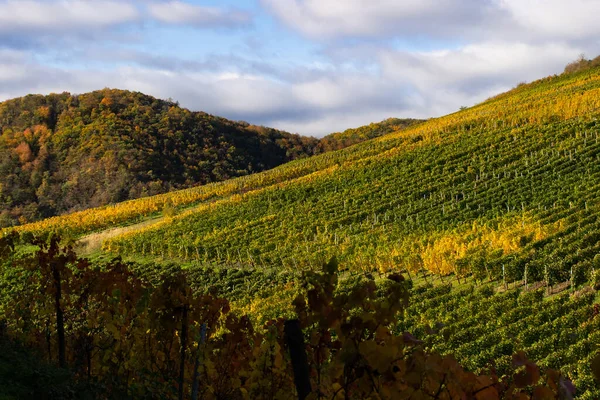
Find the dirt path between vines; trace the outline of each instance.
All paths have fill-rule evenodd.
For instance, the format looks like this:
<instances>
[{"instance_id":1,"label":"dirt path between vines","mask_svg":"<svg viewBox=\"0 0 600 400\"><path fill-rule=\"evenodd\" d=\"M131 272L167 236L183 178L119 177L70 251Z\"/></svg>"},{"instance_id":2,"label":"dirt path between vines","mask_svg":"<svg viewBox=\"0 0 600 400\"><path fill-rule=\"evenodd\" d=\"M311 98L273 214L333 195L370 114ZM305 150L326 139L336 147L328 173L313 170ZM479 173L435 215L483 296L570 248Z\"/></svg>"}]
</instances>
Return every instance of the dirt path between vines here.
<instances>
[{"instance_id":1,"label":"dirt path between vines","mask_svg":"<svg viewBox=\"0 0 600 400\"><path fill-rule=\"evenodd\" d=\"M88 255L100 251L104 242L106 240L124 233L142 228L159 222L163 220L164 216L158 216L160 217L151 218L135 224L122 227L109 228L109 229L99 232L87 235L78 240L75 249L78 254L83 255Z\"/></svg>"}]
</instances>

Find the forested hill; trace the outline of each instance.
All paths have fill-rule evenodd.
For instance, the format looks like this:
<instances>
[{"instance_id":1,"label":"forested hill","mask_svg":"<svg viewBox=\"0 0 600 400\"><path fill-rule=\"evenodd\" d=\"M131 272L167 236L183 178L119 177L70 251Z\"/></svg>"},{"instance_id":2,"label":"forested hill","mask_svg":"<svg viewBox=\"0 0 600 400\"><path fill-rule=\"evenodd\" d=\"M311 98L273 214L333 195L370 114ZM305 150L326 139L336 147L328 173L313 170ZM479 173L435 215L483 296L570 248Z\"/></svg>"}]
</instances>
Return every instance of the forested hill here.
<instances>
[{"instance_id":1,"label":"forested hill","mask_svg":"<svg viewBox=\"0 0 600 400\"><path fill-rule=\"evenodd\" d=\"M234 122L200 112L191 112L172 102L160 100L140 93L107 89L80 95L62 94L32 95L0 103L0 211L0 226L35 220L62 213L159 193L196 184L222 180L271 168L296 158L312 154L318 140L272 129Z\"/></svg>"},{"instance_id":2,"label":"forested hill","mask_svg":"<svg viewBox=\"0 0 600 400\"><path fill-rule=\"evenodd\" d=\"M337 150L371 139L403 129L407 128L417 123L423 122L424 120L412 119L389 118L380 122L376 122L357 128L351 128L344 131L330 134L320 139L318 147L321 152Z\"/></svg>"}]
</instances>

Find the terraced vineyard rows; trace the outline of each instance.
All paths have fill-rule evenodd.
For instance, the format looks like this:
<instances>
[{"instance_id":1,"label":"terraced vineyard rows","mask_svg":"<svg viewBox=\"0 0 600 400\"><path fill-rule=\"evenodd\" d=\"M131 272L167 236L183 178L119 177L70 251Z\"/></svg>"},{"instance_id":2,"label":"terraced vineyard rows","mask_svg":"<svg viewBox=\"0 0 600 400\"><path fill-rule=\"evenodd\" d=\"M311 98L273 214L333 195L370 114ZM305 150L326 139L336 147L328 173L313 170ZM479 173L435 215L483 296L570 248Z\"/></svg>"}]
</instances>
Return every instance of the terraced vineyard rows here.
<instances>
[{"instance_id":1,"label":"terraced vineyard rows","mask_svg":"<svg viewBox=\"0 0 600 400\"><path fill-rule=\"evenodd\" d=\"M460 290L452 290L450 285L434 287L421 287L413 291L410 307L406 310L396 328L398 332L408 331L425 339L427 347L441 353L454 355L461 364L473 371L484 370L492 365L502 374L510 369L513 353L523 350L529 358L538 360L540 366L559 369L570 377L576 385L579 399L598 399L600 392L590 368L590 359L597 353L600 340L600 318L598 305L594 304L595 294L589 287L573 294L563 294L544 299L544 289L530 292L515 290L496 295L489 285L476 289L471 286Z\"/></svg>"},{"instance_id":2,"label":"terraced vineyard rows","mask_svg":"<svg viewBox=\"0 0 600 400\"><path fill-rule=\"evenodd\" d=\"M457 138L464 134L471 136L481 131L510 133L513 129L525 126L534 126L539 129L540 125L574 119L592 121L600 108L599 83L600 78L597 69L577 75L547 78L519 88L464 111L441 118L431 120L404 130L339 151L293 162L266 172L200 187L122 203L112 206L89 210L22 226L17 229L22 232L46 233L55 230L70 233L77 236L137 220L147 215L158 212L167 204L182 206L248 192L337 166L346 166L361 162L364 167L382 157L391 157L409 153L412 149L428 144L456 145Z\"/></svg>"},{"instance_id":3,"label":"terraced vineyard rows","mask_svg":"<svg viewBox=\"0 0 600 400\"><path fill-rule=\"evenodd\" d=\"M566 122L546 126L547 132L534 128L489 133L485 131L472 135L460 135L454 144L442 146L431 145L418 147L409 153L369 161L369 166L357 163L314 174L287 184L268 188L163 222L140 231L134 231L109 241L106 248L111 251L169 257L228 265L236 261L256 266L282 264L290 268L314 266L335 254L345 266L364 265L366 260L376 260L380 270L411 266L411 256L418 255L420 259L416 264L437 273L486 274L479 270L471 253L484 257L488 267L497 279L503 263L507 266L509 279L522 279L525 259L529 263L528 272L530 279L539 280L548 277L552 283L566 280L572 265L554 263L547 272L536 259L547 256L544 248L565 253L578 247L581 260L572 258L578 274L587 274L591 267L589 257L597 244L592 235L596 226L585 224L595 219L599 210L596 196L600 171L600 145L596 139L597 127L595 122ZM494 147L495 158L485 156L483 150ZM576 261L589 261L580 265Z\"/></svg>"}]
</instances>

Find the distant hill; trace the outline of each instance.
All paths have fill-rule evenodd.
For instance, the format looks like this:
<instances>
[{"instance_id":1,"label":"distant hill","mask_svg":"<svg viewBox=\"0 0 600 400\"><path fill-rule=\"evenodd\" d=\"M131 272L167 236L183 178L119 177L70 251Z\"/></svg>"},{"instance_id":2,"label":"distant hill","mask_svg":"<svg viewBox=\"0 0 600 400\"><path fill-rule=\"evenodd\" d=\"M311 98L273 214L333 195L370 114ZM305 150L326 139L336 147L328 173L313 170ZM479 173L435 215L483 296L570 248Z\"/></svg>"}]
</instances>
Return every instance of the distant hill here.
<instances>
[{"instance_id":1,"label":"distant hill","mask_svg":"<svg viewBox=\"0 0 600 400\"><path fill-rule=\"evenodd\" d=\"M413 119L389 118L383 121L374 123L357 128L353 128L340 132L330 134L322 138L317 147L323 152L341 149L363 141L375 138L410 126L417 123L423 122L423 120Z\"/></svg>"},{"instance_id":2,"label":"distant hill","mask_svg":"<svg viewBox=\"0 0 600 400\"><path fill-rule=\"evenodd\" d=\"M105 89L85 94L75 95L70 94L30 95L0 103L0 227L33 221L65 213L227 179L269 169L292 160L343 147L372 136L367 134L347 139L328 137L324 147L318 139L242 122L235 122L201 112L192 112L171 101L160 100L137 92Z\"/></svg>"}]
</instances>

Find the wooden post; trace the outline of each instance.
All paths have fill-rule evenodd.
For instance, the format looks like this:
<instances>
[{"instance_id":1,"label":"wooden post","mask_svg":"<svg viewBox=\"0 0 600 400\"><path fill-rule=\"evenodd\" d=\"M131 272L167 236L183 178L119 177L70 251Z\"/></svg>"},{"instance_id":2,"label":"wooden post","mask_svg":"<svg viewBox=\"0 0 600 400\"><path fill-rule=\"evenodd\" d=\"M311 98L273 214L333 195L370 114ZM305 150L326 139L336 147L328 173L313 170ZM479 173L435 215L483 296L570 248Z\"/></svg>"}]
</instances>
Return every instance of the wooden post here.
<instances>
[{"instance_id":1,"label":"wooden post","mask_svg":"<svg viewBox=\"0 0 600 400\"><path fill-rule=\"evenodd\" d=\"M454 271L456 278L457 281L460 286L461 281L460 283L460 280L458 270L458 269L455 264L454 267Z\"/></svg>"},{"instance_id":2,"label":"wooden post","mask_svg":"<svg viewBox=\"0 0 600 400\"><path fill-rule=\"evenodd\" d=\"M547 291L547 295L550 295L550 291L549 280L548 274L547 265L545 265L544 272L546 288L547 288L546 293Z\"/></svg>"},{"instance_id":3,"label":"wooden post","mask_svg":"<svg viewBox=\"0 0 600 400\"><path fill-rule=\"evenodd\" d=\"M206 339L207 327L206 323L202 323L199 335L198 342L198 346L197 353L194 366L194 371L193 378L191 400L198 400L199 386L199 371L201 350L200 347L204 344Z\"/></svg>"},{"instance_id":4,"label":"wooden post","mask_svg":"<svg viewBox=\"0 0 600 400\"><path fill-rule=\"evenodd\" d=\"M570 271L570 289L573 290L573 266L571 266Z\"/></svg>"},{"instance_id":5,"label":"wooden post","mask_svg":"<svg viewBox=\"0 0 600 400\"><path fill-rule=\"evenodd\" d=\"M309 370L307 356L305 350L304 339L299 320L295 319L286 321L284 325L284 330L285 340L289 349L294 376L294 380L298 395L298 400L304 400L312 391L309 374Z\"/></svg>"},{"instance_id":6,"label":"wooden post","mask_svg":"<svg viewBox=\"0 0 600 400\"><path fill-rule=\"evenodd\" d=\"M185 359L187 343L188 323L188 305L184 304L182 312L181 333L180 338L181 342L180 355L180 366L178 388L178 399L183 400L184 396L185 372Z\"/></svg>"}]
</instances>

